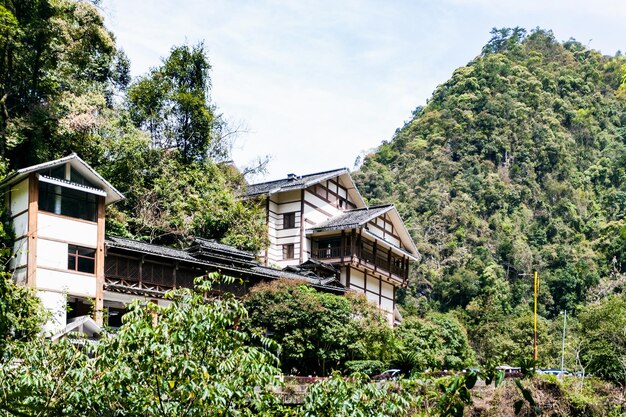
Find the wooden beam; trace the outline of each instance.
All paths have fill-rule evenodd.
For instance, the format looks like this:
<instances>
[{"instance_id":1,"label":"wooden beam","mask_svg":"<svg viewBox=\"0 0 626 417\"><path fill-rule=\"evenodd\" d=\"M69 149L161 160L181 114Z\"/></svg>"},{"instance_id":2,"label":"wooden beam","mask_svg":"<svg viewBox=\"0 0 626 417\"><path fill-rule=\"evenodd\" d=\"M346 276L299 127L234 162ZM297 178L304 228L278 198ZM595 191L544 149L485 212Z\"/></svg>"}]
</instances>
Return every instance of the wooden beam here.
<instances>
[{"instance_id":1,"label":"wooden beam","mask_svg":"<svg viewBox=\"0 0 626 417\"><path fill-rule=\"evenodd\" d=\"M104 295L104 288L105 276L104 278L105 266L104 264L105 260L105 198L99 195L97 205L97 241L95 265L96 273L96 288L94 319L98 325L103 326L103 315L104 307L103 303Z\"/></svg>"},{"instance_id":2,"label":"wooden beam","mask_svg":"<svg viewBox=\"0 0 626 417\"><path fill-rule=\"evenodd\" d=\"M266 200L266 224L268 228L268 236L270 232L270 230L269 232L270 222L270 198L269 194ZM268 261L269 253L269 246L270 244L269 239L269 235L268 237L268 243L265 249L265 254L264 265L267 266L269 265L269 259Z\"/></svg>"},{"instance_id":3,"label":"wooden beam","mask_svg":"<svg viewBox=\"0 0 626 417\"><path fill-rule=\"evenodd\" d=\"M28 237L27 256L27 270L26 285L32 288L36 288L37 252L37 243L38 234L37 230L38 226L38 196L39 192L38 188L38 179L35 173L30 173L28 180L28 228L27 233Z\"/></svg>"},{"instance_id":4,"label":"wooden beam","mask_svg":"<svg viewBox=\"0 0 626 417\"><path fill-rule=\"evenodd\" d=\"M304 219L305 190L301 188L301 201L300 214L301 212L300 219L300 239L299 262L302 263L304 262L304 236L305 232L304 225L305 224Z\"/></svg>"},{"instance_id":5,"label":"wooden beam","mask_svg":"<svg viewBox=\"0 0 626 417\"><path fill-rule=\"evenodd\" d=\"M341 255L341 263L345 262L344 261L345 249L346 246L345 243L346 237L345 239L346 233L345 235L345 230L342 230L341 233L341 243L340 247Z\"/></svg>"}]
</instances>

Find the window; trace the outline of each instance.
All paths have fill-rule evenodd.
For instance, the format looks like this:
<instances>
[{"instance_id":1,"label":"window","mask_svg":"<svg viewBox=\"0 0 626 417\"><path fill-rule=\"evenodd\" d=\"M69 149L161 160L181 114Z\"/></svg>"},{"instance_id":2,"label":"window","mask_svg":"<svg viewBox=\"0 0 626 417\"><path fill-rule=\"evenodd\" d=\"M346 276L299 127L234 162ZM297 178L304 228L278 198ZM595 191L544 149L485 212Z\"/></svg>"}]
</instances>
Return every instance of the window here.
<instances>
[{"instance_id":1,"label":"window","mask_svg":"<svg viewBox=\"0 0 626 417\"><path fill-rule=\"evenodd\" d=\"M95 249L87 248L74 245L68 245L68 269L75 271L89 273L93 274L95 271Z\"/></svg>"},{"instance_id":2,"label":"window","mask_svg":"<svg viewBox=\"0 0 626 417\"><path fill-rule=\"evenodd\" d=\"M292 213L287 213L283 214L283 229L288 229L295 228L295 212L290 212Z\"/></svg>"},{"instance_id":3,"label":"window","mask_svg":"<svg viewBox=\"0 0 626 417\"><path fill-rule=\"evenodd\" d=\"M43 182L39 182L39 209L48 212L82 219L95 222L97 219L97 196L93 194Z\"/></svg>"},{"instance_id":4,"label":"window","mask_svg":"<svg viewBox=\"0 0 626 417\"><path fill-rule=\"evenodd\" d=\"M282 246L283 250L283 259L294 259L294 244L286 244Z\"/></svg>"}]
</instances>

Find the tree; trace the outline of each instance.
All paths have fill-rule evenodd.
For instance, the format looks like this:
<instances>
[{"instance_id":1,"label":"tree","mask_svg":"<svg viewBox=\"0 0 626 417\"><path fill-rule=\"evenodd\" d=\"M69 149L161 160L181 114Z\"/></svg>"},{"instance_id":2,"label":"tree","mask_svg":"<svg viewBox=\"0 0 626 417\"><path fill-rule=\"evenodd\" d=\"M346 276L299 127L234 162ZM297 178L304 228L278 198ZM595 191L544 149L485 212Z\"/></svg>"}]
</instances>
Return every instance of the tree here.
<instances>
[{"instance_id":1,"label":"tree","mask_svg":"<svg viewBox=\"0 0 626 417\"><path fill-rule=\"evenodd\" d=\"M15 415L150 416L235 416L270 415L281 408L271 388L277 384L278 360L274 353L277 347L269 340L243 330L238 327L247 314L242 304L230 294L210 300L203 296L211 291L210 280L199 279L196 291L186 289L171 292L166 296L172 303L165 307L150 303L133 302L124 318L124 323L115 334L105 335L92 349L88 343L81 350L67 340L54 344L40 339L25 345L15 345L8 355L0 359L0 410Z\"/></svg>"},{"instance_id":2,"label":"tree","mask_svg":"<svg viewBox=\"0 0 626 417\"><path fill-rule=\"evenodd\" d=\"M176 148L180 153L182 161L205 160L208 156L217 157L224 157L227 151L218 140L221 121L215 114L215 108L210 102L210 80L209 75L210 65L203 44L193 46L185 45L173 48L161 67L154 69L147 75L134 82L128 90L128 102L133 121L140 127L148 131L152 139L153 145L163 149Z\"/></svg>"},{"instance_id":3,"label":"tree","mask_svg":"<svg viewBox=\"0 0 626 417\"><path fill-rule=\"evenodd\" d=\"M466 332L460 322L451 315L432 314L424 318L411 317L406 319L394 331L399 343L399 357L404 358L408 353L414 357L413 370L423 371L427 369L438 370L458 370L473 364L474 360L474 353L469 345Z\"/></svg>"},{"instance_id":4,"label":"tree","mask_svg":"<svg viewBox=\"0 0 626 417\"><path fill-rule=\"evenodd\" d=\"M285 373L326 375L333 370L341 370L346 360L365 359L387 359L389 346L392 341L391 329L378 311L363 297L348 292L345 297L319 292L299 280L278 280L265 284L259 284L254 287L244 301L250 315L246 325L263 331L281 345L281 367Z\"/></svg>"},{"instance_id":5,"label":"tree","mask_svg":"<svg viewBox=\"0 0 626 417\"><path fill-rule=\"evenodd\" d=\"M580 337L582 344L581 362L587 372L606 380L613 381L626 387L626 367L624 366L626 357L626 317L626 297L622 296L612 296L595 304L585 307L579 316L580 326Z\"/></svg>"},{"instance_id":6,"label":"tree","mask_svg":"<svg viewBox=\"0 0 626 417\"><path fill-rule=\"evenodd\" d=\"M104 27L103 19L94 5L85 0L35 0L23 2L0 1L0 156L9 156L13 167L19 167L51 159L89 145L92 138L87 134L101 122L97 113L108 106L107 99L116 87L121 87L128 78L128 66L121 64L127 61L123 54L117 52L112 34Z\"/></svg>"}]
</instances>

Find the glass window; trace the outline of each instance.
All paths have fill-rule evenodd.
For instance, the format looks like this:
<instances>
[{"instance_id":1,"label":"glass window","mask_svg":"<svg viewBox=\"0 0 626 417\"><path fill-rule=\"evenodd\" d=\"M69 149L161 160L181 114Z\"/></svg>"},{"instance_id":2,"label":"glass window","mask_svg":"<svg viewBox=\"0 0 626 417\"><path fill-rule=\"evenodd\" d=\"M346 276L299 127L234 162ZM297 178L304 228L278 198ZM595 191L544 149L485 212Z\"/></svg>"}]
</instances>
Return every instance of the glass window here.
<instances>
[{"instance_id":1,"label":"glass window","mask_svg":"<svg viewBox=\"0 0 626 417\"><path fill-rule=\"evenodd\" d=\"M39 209L48 212L82 219L95 222L97 219L97 196L93 194L43 182L39 182Z\"/></svg>"},{"instance_id":2,"label":"glass window","mask_svg":"<svg viewBox=\"0 0 626 417\"><path fill-rule=\"evenodd\" d=\"M285 244L287 245L283 245L283 259L294 259L294 244Z\"/></svg>"},{"instance_id":3,"label":"glass window","mask_svg":"<svg viewBox=\"0 0 626 417\"><path fill-rule=\"evenodd\" d=\"M295 212L290 212L292 213L287 213L283 214L283 229L286 229L295 228Z\"/></svg>"},{"instance_id":4,"label":"glass window","mask_svg":"<svg viewBox=\"0 0 626 417\"><path fill-rule=\"evenodd\" d=\"M71 270L88 273L95 273L95 249L82 247L74 245L68 245L68 269Z\"/></svg>"}]
</instances>

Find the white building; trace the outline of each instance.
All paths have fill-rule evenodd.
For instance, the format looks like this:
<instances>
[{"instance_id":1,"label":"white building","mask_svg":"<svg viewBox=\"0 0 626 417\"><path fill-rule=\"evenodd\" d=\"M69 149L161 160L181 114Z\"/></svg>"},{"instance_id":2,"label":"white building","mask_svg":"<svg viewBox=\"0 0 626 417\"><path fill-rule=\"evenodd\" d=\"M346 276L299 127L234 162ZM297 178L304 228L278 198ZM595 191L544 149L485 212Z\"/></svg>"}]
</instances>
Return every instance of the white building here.
<instances>
[{"instance_id":1,"label":"white building","mask_svg":"<svg viewBox=\"0 0 626 417\"><path fill-rule=\"evenodd\" d=\"M274 265L292 270L315 269L315 262L334 266L338 278L346 288L362 292L392 319L398 317L396 306L396 290L407 285L410 261L416 261L419 253L394 205L386 205L367 207L347 169L340 169L301 176L290 174L286 179L249 185L246 191L248 198L264 200L270 245L260 256L266 265Z\"/></svg>"},{"instance_id":2,"label":"white building","mask_svg":"<svg viewBox=\"0 0 626 417\"><path fill-rule=\"evenodd\" d=\"M64 158L18 170L4 181L5 194L16 237L13 249L14 256L10 264L17 284L35 288L45 308L52 313L52 319L47 325L45 331L53 333L65 328L67 304L74 302L77 309L83 308L84 303L75 304L77 300L93 300L95 311L101 312L104 300L105 206L122 199L123 195L74 153ZM97 317L95 321L101 321L101 317Z\"/></svg>"}]
</instances>

